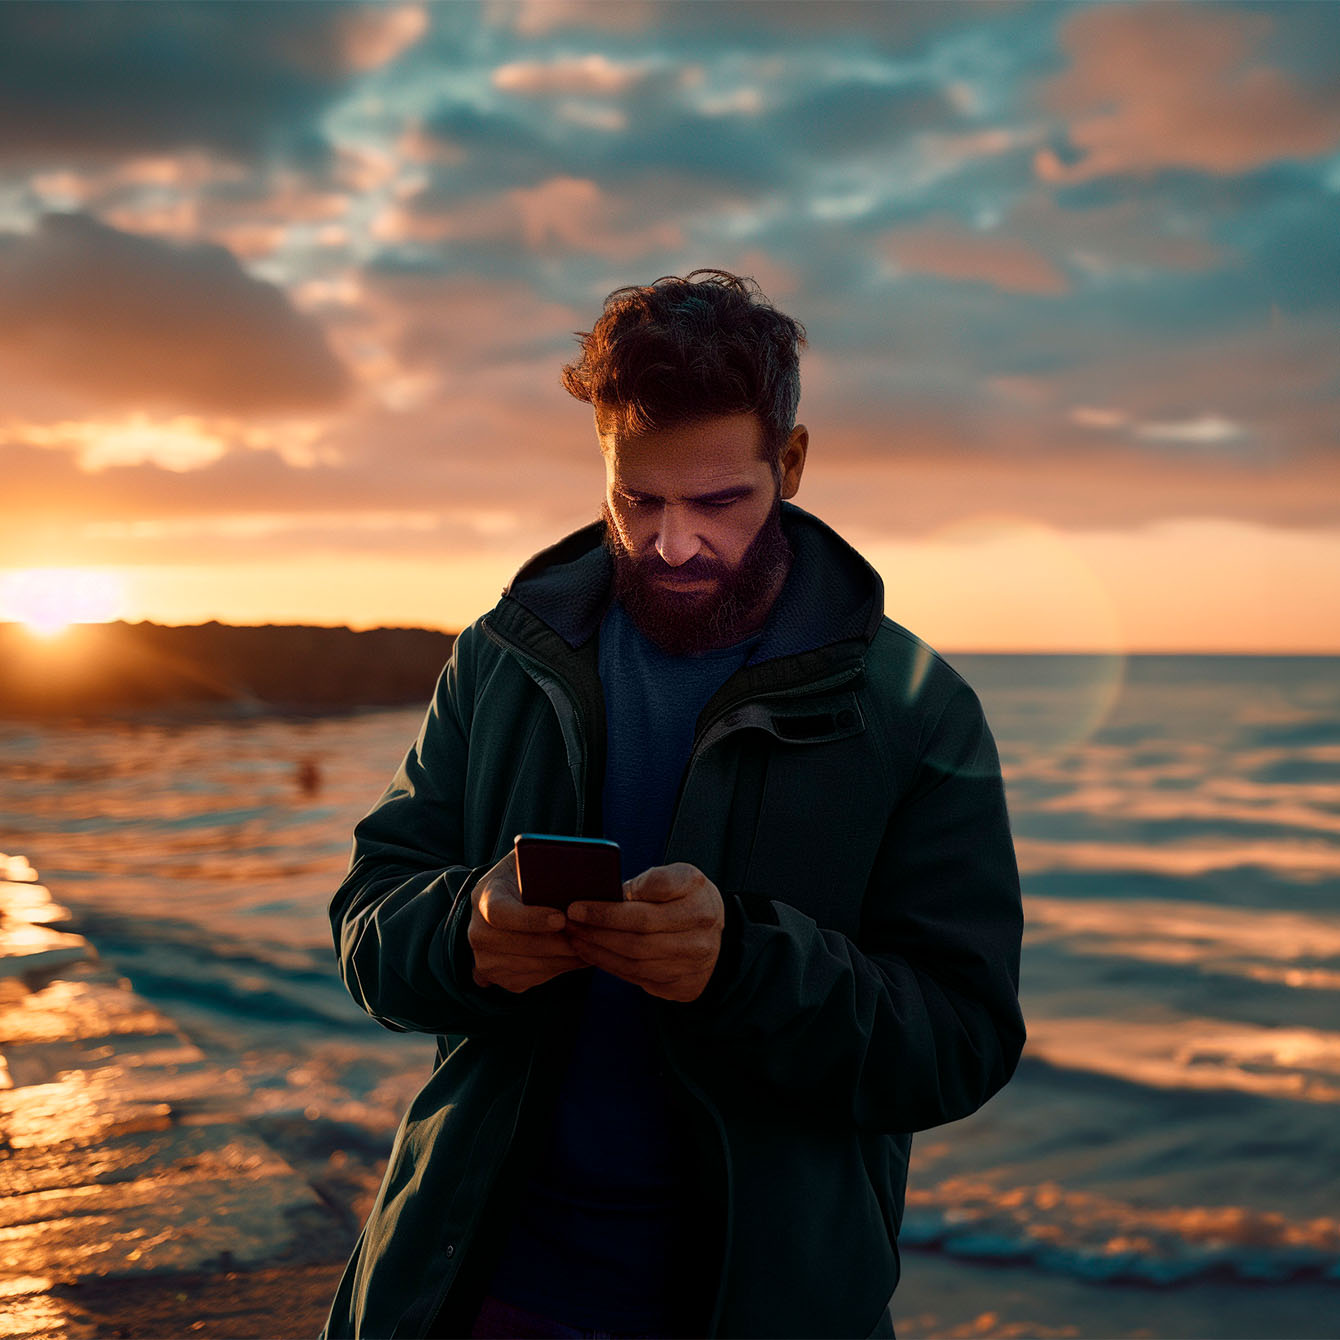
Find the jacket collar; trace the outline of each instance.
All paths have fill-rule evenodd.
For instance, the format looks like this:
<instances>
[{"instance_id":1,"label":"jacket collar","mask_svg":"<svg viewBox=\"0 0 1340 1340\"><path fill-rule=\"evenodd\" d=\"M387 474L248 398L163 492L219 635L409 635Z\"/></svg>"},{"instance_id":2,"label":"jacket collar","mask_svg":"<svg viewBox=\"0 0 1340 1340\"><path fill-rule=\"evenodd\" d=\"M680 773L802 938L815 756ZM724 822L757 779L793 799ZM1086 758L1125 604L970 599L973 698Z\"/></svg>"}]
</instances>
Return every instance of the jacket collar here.
<instances>
[{"instance_id":1,"label":"jacket collar","mask_svg":"<svg viewBox=\"0 0 1340 1340\"><path fill-rule=\"evenodd\" d=\"M870 642L883 617L883 583L867 561L824 522L789 502L781 503L781 521L795 556L786 581L770 612L750 664L810 652L841 642ZM561 637L574 650L584 645L595 633L612 599L612 559L603 546L604 522L596 520L535 555L516 574L503 592L503 601L520 605Z\"/></svg>"}]
</instances>

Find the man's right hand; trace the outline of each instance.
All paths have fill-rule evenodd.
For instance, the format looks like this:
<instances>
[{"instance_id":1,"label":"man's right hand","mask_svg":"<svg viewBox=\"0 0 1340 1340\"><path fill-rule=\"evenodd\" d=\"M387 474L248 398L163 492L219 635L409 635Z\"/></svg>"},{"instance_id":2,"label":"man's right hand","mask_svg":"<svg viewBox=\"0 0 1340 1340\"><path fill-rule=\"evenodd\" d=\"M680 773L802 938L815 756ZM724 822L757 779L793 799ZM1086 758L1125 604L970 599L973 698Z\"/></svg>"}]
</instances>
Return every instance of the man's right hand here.
<instances>
[{"instance_id":1,"label":"man's right hand","mask_svg":"<svg viewBox=\"0 0 1340 1340\"><path fill-rule=\"evenodd\" d=\"M472 894L472 913L467 935L474 957L473 979L478 986L497 985L518 994L572 969L588 967L587 963L572 947L563 932L567 921L563 913L548 907L524 905L520 898L514 851L510 851L478 881Z\"/></svg>"}]
</instances>

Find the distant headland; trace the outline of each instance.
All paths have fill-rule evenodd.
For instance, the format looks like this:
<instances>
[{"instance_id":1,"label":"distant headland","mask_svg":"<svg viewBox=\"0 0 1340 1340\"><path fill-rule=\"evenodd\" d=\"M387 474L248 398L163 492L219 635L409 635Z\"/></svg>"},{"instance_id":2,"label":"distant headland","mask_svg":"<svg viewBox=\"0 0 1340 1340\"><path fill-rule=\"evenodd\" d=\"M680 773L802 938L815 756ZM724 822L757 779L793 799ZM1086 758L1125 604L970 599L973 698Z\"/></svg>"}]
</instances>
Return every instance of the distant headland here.
<instances>
[{"instance_id":1,"label":"distant headland","mask_svg":"<svg viewBox=\"0 0 1340 1340\"><path fill-rule=\"evenodd\" d=\"M76 625L51 638L37 637L22 624L0 623L0 718L19 719L143 715L232 716L270 713L321 714L370 707L426 703L454 642L455 634L418 628L380 628L357 632L345 627L277 625L235 626L215 622L184 626L116 622Z\"/></svg>"}]
</instances>

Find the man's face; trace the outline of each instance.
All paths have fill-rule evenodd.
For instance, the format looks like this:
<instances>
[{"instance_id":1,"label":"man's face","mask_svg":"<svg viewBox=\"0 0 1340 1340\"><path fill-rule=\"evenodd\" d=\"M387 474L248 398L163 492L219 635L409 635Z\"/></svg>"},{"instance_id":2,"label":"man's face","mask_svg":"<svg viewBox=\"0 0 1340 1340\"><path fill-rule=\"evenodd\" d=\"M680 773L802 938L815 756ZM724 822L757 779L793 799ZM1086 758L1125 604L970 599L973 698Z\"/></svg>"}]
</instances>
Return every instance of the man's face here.
<instances>
[{"instance_id":1,"label":"man's face","mask_svg":"<svg viewBox=\"0 0 1340 1340\"><path fill-rule=\"evenodd\" d=\"M615 562L615 591L637 626L670 654L691 654L737 642L761 626L784 581L791 555L780 525L780 500L795 495L803 467L807 438L804 427L794 429L782 457L780 480L762 454L763 426L754 414L716 416L675 427L633 435L601 430L600 438L606 469L606 494L602 511L606 524L606 542Z\"/></svg>"}]
</instances>

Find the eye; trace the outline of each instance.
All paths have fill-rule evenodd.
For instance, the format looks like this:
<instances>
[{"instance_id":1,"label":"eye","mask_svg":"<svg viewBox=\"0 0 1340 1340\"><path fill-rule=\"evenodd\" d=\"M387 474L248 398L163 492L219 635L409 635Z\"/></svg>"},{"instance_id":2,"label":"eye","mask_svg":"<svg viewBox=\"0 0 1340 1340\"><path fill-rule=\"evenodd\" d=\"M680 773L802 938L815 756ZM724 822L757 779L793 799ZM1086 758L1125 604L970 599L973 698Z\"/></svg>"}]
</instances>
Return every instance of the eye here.
<instances>
[{"instance_id":1,"label":"eye","mask_svg":"<svg viewBox=\"0 0 1340 1340\"><path fill-rule=\"evenodd\" d=\"M647 506L651 500L640 497L634 497L621 493L618 496L625 506L632 508L637 508Z\"/></svg>"}]
</instances>

